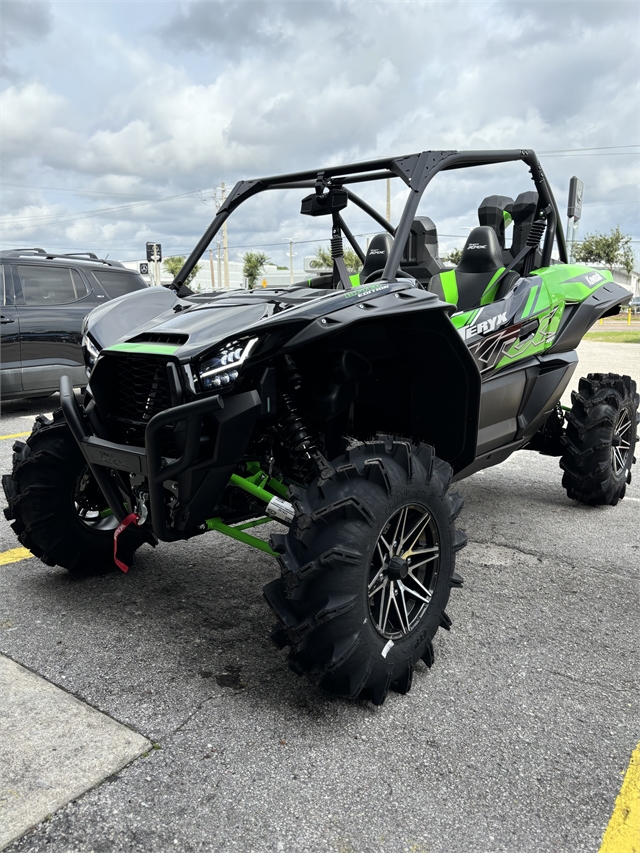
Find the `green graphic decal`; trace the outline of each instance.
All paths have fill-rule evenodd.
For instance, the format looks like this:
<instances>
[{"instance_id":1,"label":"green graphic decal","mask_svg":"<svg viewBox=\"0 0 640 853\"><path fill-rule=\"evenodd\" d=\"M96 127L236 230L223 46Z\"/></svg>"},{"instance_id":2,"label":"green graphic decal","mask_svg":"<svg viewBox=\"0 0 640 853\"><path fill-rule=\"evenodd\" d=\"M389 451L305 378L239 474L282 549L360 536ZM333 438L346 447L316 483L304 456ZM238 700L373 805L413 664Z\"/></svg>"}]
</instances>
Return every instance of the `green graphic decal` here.
<instances>
[{"instance_id":1,"label":"green graphic decal","mask_svg":"<svg viewBox=\"0 0 640 853\"><path fill-rule=\"evenodd\" d=\"M106 352L121 352L138 353L160 355L172 355L181 347L177 345L157 344L141 342L139 343L120 343L106 348Z\"/></svg>"},{"instance_id":2,"label":"green graphic decal","mask_svg":"<svg viewBox=\"0 0 640 853\"><path fill-rule=\"evenodd\" d=\"M544 285L542 285L539 292L538 297L535 304L534 313L536 314L540 312L546 308L550 306L550 301L547 289Z\"/></svg>"},{"instance_id":3,"label":"green graphic decal","mask_svg":"<svg viewBox=\"0 0 640 853\"><path fill-rule=\"evenodd\" d=\"M563 312L562 306L557 304L538 317L539 325L534 334L522 341L516 340L508 349L496 365L496 369L509 365L515 361L544 351L550 347L557 332Z\"/></svg>"},{"instance_id":4,"label":"green graphic decal","mask_svg":"<svg viewBox=\"0 0 640 853\"><path fill-rule=\"evenodd\" d=\"M451 321L457 330L471 324L478 313L479 309L475 309L468 311L454 314L450 317Z\"/></svg>"},{"instance_id":5,"label":"green graphic decal","mask_svg":"<svg viewBox=\"0 0 640 853\"><path fill-rule=\"evenodd\" d=\"M499 286L499 282L497 280L504 271L506 267L502 267L493 275L486 288L482 296L480 303L483 306L494 301L497 290Z\"/></svg>"},{"instance_id":6,"label":"green graphic decal","mask_svg":"<svg viewBox=\"0 0 640 853\"><path fill-rule=\"evenodd\" d=\"M568 302L581 302L593 293L598 287L613 281L612 273L607 269L598 270L582 265L559 264L533 271L531 275L537 275L542 278L552 304L559 301Z\"/></svg>"},{"instance_id":7,"label":"green graphic decal","mask_svg":"<svg viewBox=\"0 0 640 853\"><path fill-rule=\"evenodd\" d=\"M455 270L450 270L440 274L440 278L445 300L456 305L458 301L458 289L456 279Z\"/></svg>"}]
</instances>

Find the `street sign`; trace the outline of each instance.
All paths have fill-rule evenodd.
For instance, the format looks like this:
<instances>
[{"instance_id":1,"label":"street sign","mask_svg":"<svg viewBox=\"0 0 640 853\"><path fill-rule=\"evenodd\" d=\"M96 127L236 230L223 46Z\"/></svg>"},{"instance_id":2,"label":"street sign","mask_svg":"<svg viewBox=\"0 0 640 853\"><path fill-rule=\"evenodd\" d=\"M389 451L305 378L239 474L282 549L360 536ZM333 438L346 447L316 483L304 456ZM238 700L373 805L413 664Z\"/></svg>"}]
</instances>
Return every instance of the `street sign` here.
<instances>
[{"instance_id":1,"label":"street sign","mask_svg":"<svg viewBox=\"0 0 640 853\"><path fill-rule=\"evenodd\" d=\"M139 270L140 274L144 275L148 275L149 273L149 264L147 263L141 262L139 265Z\"/></svg>"},{"instance_id":2,"label":"street sign","mask_svg":"<svg viewBox=\"0 0 640 853\"><path fill-rule=\"evenodd\" d=\"M161 244L152 242L146 242L146 251L147 261L160 262L162 258Z\"/></svg>"},{"instance_id":3,"label":"street sign","mask_svg":"<svg viewBox=\"0 0 640 853\"><path fill-rule=\"evenodd\" d=\"M568 217L578 221L581 217L581 213L584 185L582 181L575 176L573 176L570 181L567 213Z\"/></svg>"}]
</instances>

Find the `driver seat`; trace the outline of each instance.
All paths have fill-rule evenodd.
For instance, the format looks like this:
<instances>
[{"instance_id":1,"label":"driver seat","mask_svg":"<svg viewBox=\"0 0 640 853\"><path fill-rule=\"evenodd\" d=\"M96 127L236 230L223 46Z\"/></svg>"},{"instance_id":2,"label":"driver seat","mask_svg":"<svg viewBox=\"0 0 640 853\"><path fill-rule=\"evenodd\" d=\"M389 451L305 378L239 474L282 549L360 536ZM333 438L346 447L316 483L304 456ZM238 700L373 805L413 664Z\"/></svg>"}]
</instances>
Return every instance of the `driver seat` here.
<instances>
[{"instance_id":1,"label":"driver seat","mask_svg":"<svg viewBox=\"0 0 640 853\"><path fill-rule=\"evenodd\" d=\"M369 245L361 271L359 280L362 284L370 274L379 270L383 270L388 259L393 243L393 239L390 234L386 232L382 232L373 236Z\"/></svg>"},{"instance_id":2,"label":"driver seat","mask_svg":"<svg viewBox=\"0 0 640 853\"><path fill-rule=\"evenodd\" d=\"M463 249L460 261L454 270L445 271L433 277L429 285L429 290L439 296L443 301L455 304L458 311L466 311L494 301L499 284L497 280L504 269L502 249L494 228L488 226L478 226L471 231Z\"/></svg>"}]
</instances>

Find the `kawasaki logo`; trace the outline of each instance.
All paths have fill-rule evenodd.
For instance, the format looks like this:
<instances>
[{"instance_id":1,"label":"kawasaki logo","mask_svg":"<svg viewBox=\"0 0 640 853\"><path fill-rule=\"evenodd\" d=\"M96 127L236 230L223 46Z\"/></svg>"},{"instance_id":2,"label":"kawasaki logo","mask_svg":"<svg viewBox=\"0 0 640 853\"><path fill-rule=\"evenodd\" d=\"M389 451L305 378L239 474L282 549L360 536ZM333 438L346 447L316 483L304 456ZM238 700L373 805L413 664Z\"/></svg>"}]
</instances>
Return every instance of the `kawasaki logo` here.
<instances>
[{"instance_id":1,"label":"kawasaki logo","mask_svg":"<svg viewBox=\"0 0 640 853\"><path fill-rule=\"evenodd\" d=\"M592 286L603 280L603 276L598 273L596 273L585 276L586 282L591 286Z\"/></svg>"},{"instance_id":2,"label":"kawasaki logo","mask_svg":"<svg viewBox=\"0 0 640 853\"><path fill-rule=\"evenodd\" d=\"M483 335L492 332L498 327L508 322L506 313L502 313L494 317L489 319L467 327L464 327L458 331L465 340L478 334Z\"/></svg>"}]
</instances>

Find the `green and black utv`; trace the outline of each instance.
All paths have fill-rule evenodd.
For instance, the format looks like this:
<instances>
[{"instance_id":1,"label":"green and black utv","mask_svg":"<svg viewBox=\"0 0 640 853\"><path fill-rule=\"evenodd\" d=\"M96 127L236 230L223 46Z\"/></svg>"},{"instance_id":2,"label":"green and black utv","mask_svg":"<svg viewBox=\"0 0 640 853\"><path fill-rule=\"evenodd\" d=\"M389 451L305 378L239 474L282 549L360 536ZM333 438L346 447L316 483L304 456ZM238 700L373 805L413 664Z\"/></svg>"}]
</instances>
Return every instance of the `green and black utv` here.
<instances>
[{"instance_id":1,"label":"green and black utv","mask_svg":"<svg viewBox=\"0 0 640 853\"><path fill-rule=\"evenodd\" d=\"M61 381L61 407L50 420L40 416L27 443L16 442L12 473L3 477L8 517L21 543L47 564L86 574L118 564L125 571L139 545L182 540L215 530L277 558L281 573L263 591L278 620L271 635L278 647L289 647L289 665L332 693L382 702L390 689L408 692L417 662L432 664L435 631L451 626L445 611L451 588L463 583L453 564L466 538L455 526L463 501L448 486L525 448L559 456L568 497L589 504L617 504L630 481L636 438L638 395L631 377L596 373L581 380L569 411L559 403L577 365L576 347L595 320L618 313L631 296L607 271L569 264L557 206L538 159L532 150L436 151L238 182L171 286L151 288L124 296L94 310L85 321L83 344L89 384L80 405L66 376ZM263 191L300 190L301 215L329 217L333 271L281 289L193 294L183 283L228 217L242 204ZM448 271L438 257L436 226L417 211L428 183L441 171L521 160L529 169L535 187L514 199L495 195L484 200L457 267ZM359 183L389 179L405 185L408 199L396 228L354 191ZM364 252L345 219L348 206L370 216L381 230ZM359 276L349 275L343 257L343 236L364 263ZM272 519L284 527L267 542L247 531ZM505 224L514 222L511 246L505 245Z\"/></svg>"}]
</instances>

